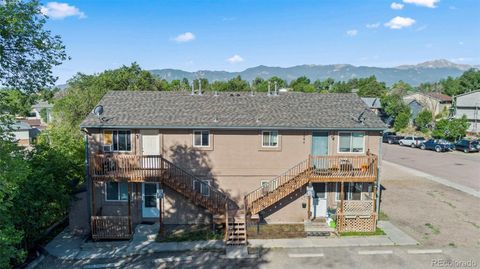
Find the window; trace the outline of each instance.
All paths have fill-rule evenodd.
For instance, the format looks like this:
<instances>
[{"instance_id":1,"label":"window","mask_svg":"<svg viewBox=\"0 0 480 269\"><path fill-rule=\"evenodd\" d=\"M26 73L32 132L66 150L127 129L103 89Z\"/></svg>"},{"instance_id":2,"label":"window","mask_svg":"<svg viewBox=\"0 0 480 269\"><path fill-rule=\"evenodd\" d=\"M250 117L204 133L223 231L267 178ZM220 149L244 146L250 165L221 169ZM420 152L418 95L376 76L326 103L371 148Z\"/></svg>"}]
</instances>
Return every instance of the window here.
<instances>
[{"instance_id":1,"label":"window","mask_svg":"<svg viewBox=\"0 0 480 269\"><path fill-rule=\"evenodd\" d=\"M194 131L194 146L197 147L208 147L210 146L209 139L209 131L204 130L200 130L198 131Z\"/></svg>"},{"instance_id":2,"label":"window","mask_svg":"<svg viewBox=\"0 0 480 269\"><path fill-rule=\"evenodd\" d=\"M364 133L362 132L340 132L339 135L339 152L361 153L364 152Z\"/></svg>"},{"instance_id":3,"label":"window","mask_svg":"<svg viewBox=\"0 0 480 269\"><path fill-rule=\"evenodd\" d=\"M106 200L109 201L127 201L128 199L128 183L124 182L108 182L104 185L106 185Z\"/></svg>"},{"instance_id":4,"label":"window","mask_svg":"<svg viewBox=\"0 0 480 269\"><path fill-rule=\"evenodd\" d=\"M278 131L263 131L262 134L262 146L265 147L277 147L278 145Z\"/></svg>"},{"instance_id":5,"label":"window","mask_svg":"<svg viewBox=\"0 0 480 269\"><path fill-rule=\"evenodd\" d=\"M103 148L105 152L120 151L131 151L131 131L126 131L114 130L112 131L104 131L103 142Z\"/></svg>"},{"instance_id":6,"label":"window","mask_svg":"<svg viewBox=\"0 0 480 269\"><path fill-rule=\"evenodd\" d=\"M198 192L202 194L204 196L210 196L210 192L211 180L205 180L201 181L197 180L194 180L193 185L193 189Z\"/></svg>"},{"instance_id":7,"label":"window","mask_svg":"<svg viewBox=\"0 0 480 269\"><path fill-rule=\"evenodd\" d=\"M348 182L344 184L344 199L347 200L362 200L361 193L362 195L362 191L364 188L363 183L357 183L359 182L354 183ZM336 186L336 193L335 197L336 201L340 201L341 199L340 195L341 193L341 183L338 183L334 186Z\"/></svg>"}]
</instances>

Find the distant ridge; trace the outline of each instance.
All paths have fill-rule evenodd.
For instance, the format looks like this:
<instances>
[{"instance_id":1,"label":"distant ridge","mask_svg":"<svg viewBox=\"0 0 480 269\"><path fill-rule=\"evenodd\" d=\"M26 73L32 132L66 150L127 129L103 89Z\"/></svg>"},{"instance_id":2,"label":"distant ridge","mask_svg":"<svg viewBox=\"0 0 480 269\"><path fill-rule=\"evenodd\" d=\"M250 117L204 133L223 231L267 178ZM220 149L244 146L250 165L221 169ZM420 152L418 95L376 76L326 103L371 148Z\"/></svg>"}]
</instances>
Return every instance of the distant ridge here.
<instances>
[{"instance_id":1,"label":"distant ridge","mask_svg":"<svg viewBox=\"0 0 480 269\"><path fill-rule=\"evenodd\" d=\"M276 76L289 81L301 76L306 76L313 81L318 79L323 80L330 77L337 81L345 81L354 78L369 77L367 76L375 75L379 81L384 81L388 86L400 80L402 80L414 86L427 82L435 82L450 76L455 77L459 76L465 71L471 68L479 68L479 66L474 66L462 64L458 64L444 59L439 59L412 65L402 65L395 67L388 67L384 68L380 67L358 66L347 64L317 65L300 65L289 67L271 67L262 65L246 69L240 72L215 71L201 70L195 72L191 72L175 69L166 69L150 70L151 73L163 79L170 81L176 79L188 78L190 80L198 78L205 78L211 81L223 81L228 80L239 75L247 81L251 81L257 77L261 77L265 79Z\"/></svg>"}]
</instances>

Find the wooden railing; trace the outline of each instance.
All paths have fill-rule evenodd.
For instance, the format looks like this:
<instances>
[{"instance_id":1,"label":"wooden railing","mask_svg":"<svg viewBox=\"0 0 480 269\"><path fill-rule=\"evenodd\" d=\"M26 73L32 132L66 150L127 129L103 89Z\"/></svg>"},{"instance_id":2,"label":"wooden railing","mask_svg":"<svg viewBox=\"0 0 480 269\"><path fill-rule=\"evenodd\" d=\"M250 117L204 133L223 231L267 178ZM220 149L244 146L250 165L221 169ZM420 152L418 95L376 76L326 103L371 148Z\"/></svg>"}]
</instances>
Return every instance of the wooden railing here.
<instances>
[{"instance_id":1,"label":"wooden railing","mask_svg":"<svg viewBox=\"0 0 480 269\"><path fill-rule=\"evenodd\" d=\"M161 157L161 165L165 172L162 177L162 182L188 198L194 203L199 204L208 209L213 213L225 213L226 208L233 208L237 206L233 201L229 199L227 195L220 191L215 187L208 184L208 182L197 177L167 160Z\"/></svg>"},{"instance_id":2,"label":"wooden railing","mask_svg":"<svg viewBox=\"0 0 480 269\"><path fill-rule=\"evenodd\" d=\"M334 182L340 179L344 181L349 181L353 180L357 182L364 181L375 181L378 171L378 159L376 155L369 154L364 156L309 156L310 168L312 168L311 181L316 182L316 181L323 182L329 181Z\"/></svg>"},{"instance_id":3,"label":"wooden railing","mask_svg":"<svg viewBox=\"0 0 480 269\"><path fill-rule=\"evenodd\" d=\"M90 157L90 175L93 180L99 180L104 181L104 180L127 181L134 182L149 181L156 181L161 175L162 169L162 157L158 155L133 155L111 154L96 154Z\"/></svg>"},{"instance_id":4,"label":"wooden railing","mask_svg":"<svg viewBox=\"0 0 480 269\"><path fill-rule=\"evenodd\" d=\"M91 216L91 225L92 237L94 240L109 239L130 239L132 235L132 227L131 218L127 216Z\"/></svg>"},{"instance_id":5,"label":"wooden railing","mask_svg":"<svg viewBox=\"0 0 480 269\"><path fill-rule=\"evenodd\" d=\"M273 204L291 193L308 182L337 182L341 181L360 182L372 182L376 180L378 169L378 158L374 155L371 154L362 156L309 156L308 159L301 162L288 170L283 174L273 179L263 186L247 194L244 199L247 211L251 213L255 214Z\"/></svg>"},{"instance_id":6,"label":"wooden railing","mask_svg":"<svg viewBox=\"0 0 480 269\"><path fill-rule=\"evenodd\" d=\"M308 170L309 166L308 160L305 160L300 163L289 169L284 173L265 184L261 187L256 189L245 196L245 203L247 207L247 210L250 210L249 205L252 205L256 201L261 198L275 191L286 183L292 180L297 177L302 173Z\"/></svg>"}]
</instances>

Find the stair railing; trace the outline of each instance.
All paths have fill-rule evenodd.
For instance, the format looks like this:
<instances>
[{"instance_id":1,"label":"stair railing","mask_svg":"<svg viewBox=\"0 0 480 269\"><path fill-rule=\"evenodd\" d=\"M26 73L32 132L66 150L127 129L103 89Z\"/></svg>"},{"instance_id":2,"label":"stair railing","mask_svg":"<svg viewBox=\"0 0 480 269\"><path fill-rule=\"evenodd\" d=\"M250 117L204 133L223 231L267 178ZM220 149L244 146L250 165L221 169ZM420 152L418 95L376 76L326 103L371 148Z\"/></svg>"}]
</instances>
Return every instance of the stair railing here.
<instances>
[{"instance_id":1,"label":"stair railing","mask_svg":"<svg viewBox=\"0 0 480 269\"><path fill-rule=\"evenodd\" d=\"M253 202L263 197L279 188L283 185L296 177L301 173L305 172L309 168L311 163L310 158L299 163L286 171L282 174L276 177L263 186L260 187L245 195L245 199L244 197L246 211L251 210L251 205L252 207Z\"/></svg>"}]
</instances>

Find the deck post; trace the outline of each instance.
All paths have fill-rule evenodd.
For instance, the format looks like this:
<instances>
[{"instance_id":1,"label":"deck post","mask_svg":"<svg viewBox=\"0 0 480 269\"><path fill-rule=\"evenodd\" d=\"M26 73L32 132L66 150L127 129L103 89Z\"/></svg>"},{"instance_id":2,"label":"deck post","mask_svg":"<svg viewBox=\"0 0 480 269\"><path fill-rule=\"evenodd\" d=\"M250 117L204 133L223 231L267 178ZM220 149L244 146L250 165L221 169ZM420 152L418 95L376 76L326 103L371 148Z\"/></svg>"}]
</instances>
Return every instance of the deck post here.
<instances>
[{"instance_id":1,"label":"deck post","mask_svg":"<svg viewBox=\"0 0 480 269\"><path fill-rule=\"evenodd\" d=\"M128 218L129 216L128 221L129 233L131 236L132 232L132 226L131 209L131 182L127 182L128 186Z\"/></svg>"}]
</instances>

